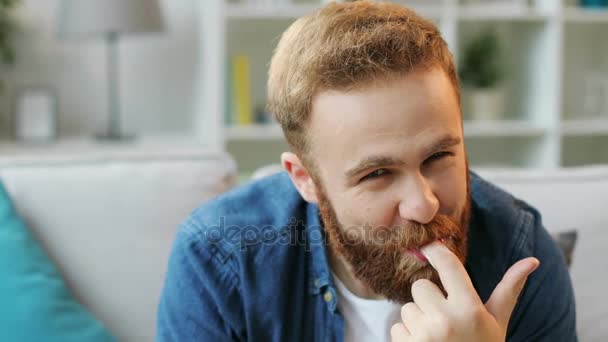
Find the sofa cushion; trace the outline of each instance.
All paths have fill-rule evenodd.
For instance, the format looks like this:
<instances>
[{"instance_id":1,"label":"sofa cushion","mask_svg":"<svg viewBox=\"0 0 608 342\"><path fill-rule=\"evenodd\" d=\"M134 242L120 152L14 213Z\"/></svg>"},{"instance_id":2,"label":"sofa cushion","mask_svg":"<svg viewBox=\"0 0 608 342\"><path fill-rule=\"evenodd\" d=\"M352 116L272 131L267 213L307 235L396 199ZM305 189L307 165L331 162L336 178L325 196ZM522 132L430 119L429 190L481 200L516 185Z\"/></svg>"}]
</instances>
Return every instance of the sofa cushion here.
<instances>
[{"instance_id":1,"label":"sofa cushion","mask_svg":"<svg viewBox=\"0 0 608 342\"><path fill-rule=\"evenodd\" d=\"M572 262L572 258L578 235L576 230L569 230L571 231L560 232L552 236L559 246L563 253L568 266L569 268Z\"/></svg>"},{"instance_id":2,"label":"sofa cushion","mask_svg":"<svg viewBox=\"0 0 608 342\"><path fill-rule=\"evenodd\" d=\"M236 179L236 169L233 160L226 154L188 148L118 152L101 150L65 154L61 153L34 154L0 158L0 175L17 209L58 267L73 295L107 326L118 339L126 342L153 341L155 337L156 312L171 246L180 223L196 207L230 187Z\"/></svg>"},{"instance_id":3,"label":"sofa cushion","mask_svg":"<svg viewBox=\"0 0 608 342\"><path fill-rule=\"evenodd\" d=\"M73 299L56 268L17 214L2 184L0 184L0 304L0 341L19 341L106 342L115 340L99 321L92 316L83 306Z\"/></svg>"}]
</instances>

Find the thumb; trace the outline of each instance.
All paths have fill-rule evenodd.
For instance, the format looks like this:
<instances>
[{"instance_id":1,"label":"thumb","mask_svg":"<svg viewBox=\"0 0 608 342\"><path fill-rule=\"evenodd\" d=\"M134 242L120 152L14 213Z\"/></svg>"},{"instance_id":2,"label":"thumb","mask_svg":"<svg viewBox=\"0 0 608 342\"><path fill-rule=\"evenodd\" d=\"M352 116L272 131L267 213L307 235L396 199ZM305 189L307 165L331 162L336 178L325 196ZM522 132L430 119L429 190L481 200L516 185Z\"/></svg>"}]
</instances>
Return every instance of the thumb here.
<instances>
[{"instance_id":1,"label":"thumb","mask_svg":"<svg viewBox=\"0 0 608 342\"><path fill-rule=\"evenodd\" d=\"M515 305L529 275L536 270L540 263L538 259L531 257L519 261L509 268L501 281L496 287L485 305L486 309L493 315L502 328L506 328Z\"/></svg>"}]
</instances>

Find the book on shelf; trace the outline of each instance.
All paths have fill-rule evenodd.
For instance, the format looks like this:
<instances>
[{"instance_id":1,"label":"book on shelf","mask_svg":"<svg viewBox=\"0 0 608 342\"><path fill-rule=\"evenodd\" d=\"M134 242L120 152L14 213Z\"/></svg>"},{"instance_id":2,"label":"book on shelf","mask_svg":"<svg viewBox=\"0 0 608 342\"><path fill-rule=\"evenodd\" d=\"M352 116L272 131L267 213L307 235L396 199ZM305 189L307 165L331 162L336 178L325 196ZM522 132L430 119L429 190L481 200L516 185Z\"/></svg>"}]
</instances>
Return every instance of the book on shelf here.
<instances>
[{"instance_id":1,"label":"book on shelf","mask_svg":"<svg viewBox=\"0 0 608 342\"><path fill-rule=\"evenodd\" d=\"M251 125L253 122L253 115L251 97L250 70L250 63L249 56L240 54L231 57L231 72L231 93L232 103L227 110L232 110L232 124L241 125Z\"/></svg>"}]
</instances>

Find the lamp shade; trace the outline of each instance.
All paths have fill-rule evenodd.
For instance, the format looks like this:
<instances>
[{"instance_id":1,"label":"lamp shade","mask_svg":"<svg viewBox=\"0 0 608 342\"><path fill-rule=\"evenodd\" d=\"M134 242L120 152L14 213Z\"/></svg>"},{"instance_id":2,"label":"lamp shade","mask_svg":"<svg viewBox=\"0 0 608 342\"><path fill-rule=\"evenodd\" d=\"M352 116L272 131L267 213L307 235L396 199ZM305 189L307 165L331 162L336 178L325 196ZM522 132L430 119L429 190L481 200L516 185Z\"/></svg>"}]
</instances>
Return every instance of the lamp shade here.
<instances>
[{"instance_id":1,"label":"lamp shade","mask_svg":"<svg viewBox=\"0 0 608 342\"><path fill-rule=\"evenodd\" d=\"M156 32L163 30L162 16L158 0L63 0L60 9L60 16L59 35L65 37L82 37L114 34Z\"/></svg>"}]
</instances>

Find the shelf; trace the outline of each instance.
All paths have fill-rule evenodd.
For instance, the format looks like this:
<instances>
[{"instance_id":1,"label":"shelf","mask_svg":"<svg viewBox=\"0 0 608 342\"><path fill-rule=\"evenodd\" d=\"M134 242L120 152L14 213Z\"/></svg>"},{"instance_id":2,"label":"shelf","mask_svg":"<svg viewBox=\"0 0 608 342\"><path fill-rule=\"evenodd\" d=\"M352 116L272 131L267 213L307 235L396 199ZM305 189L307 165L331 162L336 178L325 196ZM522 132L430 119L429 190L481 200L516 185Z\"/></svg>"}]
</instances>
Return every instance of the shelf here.
<instances>
[{"instance_id":1,"label":"shelf","mask_svg":"<svg viewBox=\"0 0 608 342\"><path fill-rule=\"evenodd\" d=\"M551 17L550 13L532 8L510 4L493 4L474 5L467 5L458 7L458 19L465 21L497 21L545 21Z\"/></svg>"},{"instance_id":2,"label":"shelf","mask_svg":"<svg viewBox=\"0 0 608 342\"><path fill-rule=\"evenodd\" d=\"M464 133L465 137L530 137L541 136L547 133L547 129L537 124L522 120L504 120L502 121L465 121L464 126Z\"/></svg>"},{"instance_id":3,"label":"shelf","mask_svg":"<svg viewBox=\"0 0 608 342\"><path fill-rule=\"evenodd\" d=\"M237 4L225 4L225 15L229 18L252 19L294 19L309 14L323 6L316 4L296 4L274 5ZM412 9L422 16L433 18L438 18L442 16L443 12L443 5L424 5L415 4L406 6Z\"/></svg>"},{"instance_id":4,"label":"shelf","mask_svg":"<svg viewBox=\"0 0 608 342\"><path fill-rule=\"evenodd\" d=\"M256 125L242 126L230 126L226 127L226 136L228 140L280 140L284 139L283 133L279 125L275 124L254 124Z\"/></svg>"},{"instance_id":5,"label":"shelf","mask_svg":"<svg viewBox=\"0 0 608 342\"><path fill-rule=\"evenodd\" d=\"M608 24L608 9L598 9L588 8L572 7L568 7L564 9L564 18L566 22L575 23L604 23Z\"/></svg>"},{"instance_id":6,"label":"shelf","mask_svg":"<svg viewBox=\"0 0 608 342\"><path fill-rule=\"evenodd\" d=\"M278 5L267 5L245 4L226 4L225 9L225 15L229 18L258 19L294 19L303 16L312 12L321 7L320 5L312 4L300 4Z\"/></svg>"},{"instance_id":7,"label":"shelf","mask_svg":"<svg viewBox=\"0 0 608 342\"><path fill-rule=\"evenodd\" d=\"M530 122L522 120L512 120L510 121L498 121L476 122L466 121L464 125L465 137L528 137L542 136L547 132L546 128ZM259 124L248 126L230 126L226 128L226 136L228 140L281 140L284 138L282 130L278 125L272 124L267 125Z\"/></svg>"},{"instance_id":8,"label":"shelf","mask_svg":"<svg viewBox=\"0 0 608 342\"><path fill-rule=\"evenodd\" d=\"M444 14L444 9L445 7L440 4L406 4L407 7L413 10L418 14L424 17L431 18L437 18L435 19L441 18Z\"/></svg>"},{"instance_id":9,"label":"shelf","mask_svg":"<svg viewBox=\"0 0 608 342\"><path fill-rule=\"evenodd\" d=\"M596 118L592 119L567 120L562 124L561 129L563 136L580 136L603 135L608 135L608 118Z\"/></svg>"},{"instance_id":10,"label":"shelf","mask_svg":"<svg viewBox=\"0 0 608 342\"><path fill-rule=\"evenodd\" d=\"M589 9L575 6L578 0L518 0L484 1L446 0L394 0L431 20L440 28L457 61L462 47L479 32L489 27L496 30L504 45L504 64L508 74L505 84L507 114L526 114L502 116L495 121L465 120L464 132L472 163L478 165L503 165L529 167L553 167L575 163L608 161L604 150L608 151L608 117L604 120L581 119L575 115L583 106L584 88L580 79L586 70L592 67L600 72L607 71L604 63L606 52L601 29L608 24L608 9ZM319 10L323 5L321 0L274 0L270 1L236 0L206 0L200 8L202 18L216 24L219 37L223 37L226 49L211 47L207 51L216 51L223 58L226 52L242 51L252 57L252 84L265 84L267 75L265 71L273 51L277 35L295 19ZM282 129L276 123L265 125L215 127L222 143L247 170L276 161L277 157L287 146ZM265 102L264 87L253 87L253 104ZM223 122L222 111L210 106L203 111L218 114L217 122ZM218 75L203 75L214 80ZM210 13L208 2L215 5ZM468 109L465 101L463 108L465 114Z\"/></svg>"},{"instance_id":11,"label":"shelf","mask_svg":"<svg viewBox=\"0 0 608 342\"><path fill-rule=\"evenodd\" d=\"M79 136L65 137L58 140L47 142L18 142L10 140L0 141L0 164L6 159L23 162L43 158L63 157L67 160L76 157L94 160L105 159L116 157L131 157L139 159L151 159L161 157L194 157L204 155L213 154L215 150L193 135L180 134L179 135L138 136L134 139L126 141L108 141L98 140L90 136Z\"/></svg>"},{"instance_id":12,"label":"shelf","mask_svg":"<svg viewBox=\"0 0 608 342\"><path fill-rule=\"evenodd\" d=\"M603 136L575 136L563 137L562 142L562 165L568 167L591 165L608 164L608 149L605 147L608 146L608 135Z\"/></svg>"},{"instance_id":13,"label":"shelf","mask_svg":"<svg viewBox=\"0 0 608 342\"><path fill-rule=\"evenodd\" d=\"M533 8L508 4L483 4L479 5L465 5L456 7L459 19L469 21L499 20L516 21L543 21L549 19L551 14L545 11L540 11ZM310 13L318 9L323 6L316 4L296 4L274 5L238 4L225 4L225 15L229 18L254 19L294 19ZM412 9L422 16L433 18L440 18L444 16L446 7L440 4L406 4L407 7Z\"/></svg>"}]
</instances>

